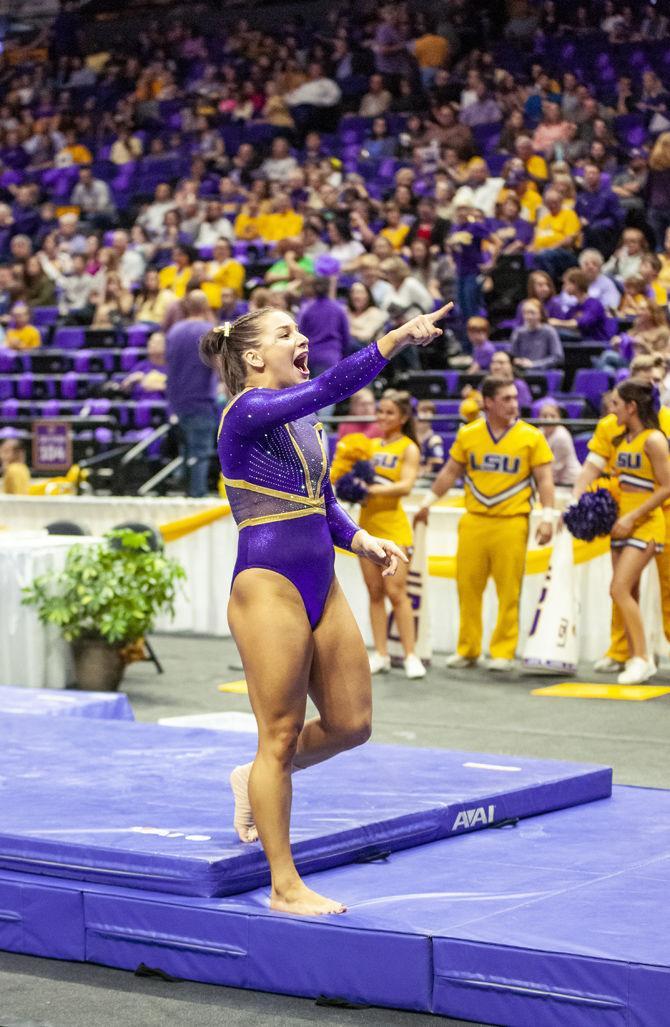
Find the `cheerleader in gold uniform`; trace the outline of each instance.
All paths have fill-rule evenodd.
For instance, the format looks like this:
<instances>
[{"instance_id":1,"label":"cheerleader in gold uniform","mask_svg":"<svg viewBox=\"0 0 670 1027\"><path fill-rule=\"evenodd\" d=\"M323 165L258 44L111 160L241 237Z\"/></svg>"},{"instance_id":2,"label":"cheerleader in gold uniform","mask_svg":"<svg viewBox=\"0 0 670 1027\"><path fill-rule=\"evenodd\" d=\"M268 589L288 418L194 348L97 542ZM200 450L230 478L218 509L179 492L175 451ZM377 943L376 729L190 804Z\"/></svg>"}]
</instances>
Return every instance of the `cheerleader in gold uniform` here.
<instances>
[{"instance_id":1,"label":"cheerleader in gold uniform","mask_svg":"<svg viewBox=\"0 0 670 1027\"><path fill-rule=\"evenodd\" d=\"M377 418L383 437L372 440L372 461L376 479L370 486L360 515L360 527L369 532L384 530L386 536L407 552L412 548L413 537L410 522L401 504L402 497L411 493L418 473L420 453L416 439L410 394L387 389L379 403ZM408 566L404 564L392 580L377 573L375 568L362 559L361 566L370 601L370 614L375 651L370 658L371 673L385 673L391 668L387 648L387 620L385 598L391 602L405 656L405 673L411 679L425 676L425 668L414 652L416 639L413 612L406 590Z\"/></svg>"},{"instance_id":2,"label":"cheerleader in gold uniform","mask_svg":"<svg viewBox=\"0 0 670 1027\"><path fill-rule=\"evenodd\" d=\"M602 475L612 476L616 453L613 440L622 433L616 416L610 412L598 422L593 436L588 445L589 453L574 489L575 499ZM612 609L612 620L610 645L606 654L595 662L594 670L599 673L619 673L629 658L628 643L622 617L615 603ZM670 642L670 501L666 501L663 507L667 543L663 551L656 553L655 560L659 579L664 633ZM665 372L662 357L644 354L635 358L631 366L631 376L655 384L662 382ZM670 408L662 405L658 412L660 430L670 440Z\"/></svg>"},{"instance_id":3,"label":"cheerleader in gold uniform","mask_svg":"<svg viewBox=\"0 0 670 1027\"><path fill-rule=\"evenodd\" d=\"M620 514L611 531L613 575L610 591L623 619L631 656L618 679L619 684L639 684L654 675L656 668L648 653L644 627L639 606L639 585L642 572L656 553L662 550L665 540L665 520L661 506L670 496L670 458L668 454L668 441L659 428L658 409L658 393L654 386L638 379L628 379L619 385L613 394L612 409L622 430L613 440L615 455L613 470L620 487Z\"/></svg>"}]
</instances>

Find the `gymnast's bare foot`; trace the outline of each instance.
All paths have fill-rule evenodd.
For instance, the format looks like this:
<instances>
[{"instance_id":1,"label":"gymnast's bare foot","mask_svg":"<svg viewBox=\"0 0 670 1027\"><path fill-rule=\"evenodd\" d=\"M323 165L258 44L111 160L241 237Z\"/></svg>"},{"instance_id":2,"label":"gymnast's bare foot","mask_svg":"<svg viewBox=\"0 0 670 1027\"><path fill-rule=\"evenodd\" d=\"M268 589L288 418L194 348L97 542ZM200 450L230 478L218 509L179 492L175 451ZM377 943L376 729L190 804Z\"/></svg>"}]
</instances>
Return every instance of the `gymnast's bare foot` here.
<instances>
[{"instance_id":1,"label":"gymnast's bare foot","mask_svg":"<svg viewBox=\"0 0 670 1027\"><path fill-rule=\"evenodd\" d=\"M234 827L241 841L245 843L258 842L258 833L254 821L248 794L248 788L249 776L253 763L237 766L232 772L229 779L235 802Z\"/></svg>"},{"instance_id":2,"label":"gymnast's bare foot","mask_svg":"<svg viewBox=\"0 0 670 1027\"><path fill-rule=\"evenodd\" d=\"M270 901L270 908L279 911L299 915L317 915L340 914L346 912L346 907L340 903L322 896L308 888L302 881L298 880L294 885L282 892L273 888Z\"/></svg>"}]
</instances>

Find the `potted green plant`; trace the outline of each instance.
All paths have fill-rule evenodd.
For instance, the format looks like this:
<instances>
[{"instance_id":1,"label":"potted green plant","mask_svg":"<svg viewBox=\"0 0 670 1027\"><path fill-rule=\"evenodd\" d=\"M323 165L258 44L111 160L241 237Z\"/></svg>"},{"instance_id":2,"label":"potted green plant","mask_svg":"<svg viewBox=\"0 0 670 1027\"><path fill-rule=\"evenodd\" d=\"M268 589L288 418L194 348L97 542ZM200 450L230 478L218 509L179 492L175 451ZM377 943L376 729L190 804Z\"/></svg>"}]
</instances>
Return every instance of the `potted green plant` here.
<instances>
[{"instance_id":1,"label":"potted green plant","mask_svg":"<svg viewBox=\"0 0 670 1027\"><path fill-rule=\"evenodd\" d=\"M74 544L68 552L63 570L50 572L37 578L24 591L23 604L34 606L42 623L56 625L65 639L72 644L77 687L90 690L113 690L119 687L126 664L136 657L138 644L152 627L156 615L162 612L173 614L178 585L185 576L185 571L179 563L151 547L148 533L125 529L108 532L103 541L92 545Z\"/></svg>"}]
</instances>

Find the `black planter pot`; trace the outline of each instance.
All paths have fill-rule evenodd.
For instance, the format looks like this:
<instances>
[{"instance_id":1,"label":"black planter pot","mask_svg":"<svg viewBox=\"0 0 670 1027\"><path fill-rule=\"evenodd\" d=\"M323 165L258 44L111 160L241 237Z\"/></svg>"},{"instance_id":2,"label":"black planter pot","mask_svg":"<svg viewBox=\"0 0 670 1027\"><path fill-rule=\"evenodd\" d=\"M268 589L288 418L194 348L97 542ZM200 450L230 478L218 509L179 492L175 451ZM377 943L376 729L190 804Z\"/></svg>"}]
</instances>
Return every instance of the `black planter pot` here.
<instances>
[{"instance_id":1,"label":"black planter pot","mask_svg":"<svg viewBox=\"0 0 670 1027\"><path fill-rule=\"evenodd\" d=\"M123 677L124 667L119 648L99 639L78 639L72 643L76 682L75 687L83 690L98 691L113 691L117 690Z\"/></svg>"}]
</instances>

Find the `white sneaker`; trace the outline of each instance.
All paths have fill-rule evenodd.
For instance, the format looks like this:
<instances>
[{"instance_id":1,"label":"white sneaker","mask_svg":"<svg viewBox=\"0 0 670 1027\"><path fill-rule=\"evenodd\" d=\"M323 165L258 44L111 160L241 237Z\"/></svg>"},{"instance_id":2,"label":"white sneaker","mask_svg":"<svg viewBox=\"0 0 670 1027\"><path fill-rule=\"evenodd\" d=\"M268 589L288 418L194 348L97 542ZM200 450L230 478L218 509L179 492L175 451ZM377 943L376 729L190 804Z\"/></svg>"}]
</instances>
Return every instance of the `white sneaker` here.
<instances>
[{"instance_id":1,"label":"white sneaker","mask_svg":"<svg viewBox=\"0 0 670 1027\"><path fill-rule=\"evenodd\" d=\"M624 664L609 657L605 656L596 661L593 666L594 672L604 674L620 673L624 668Z\"/></svg>"},{"instance_id":2,"label":"white sneaker","mask_svg":"<svg viewBox=\"0 0 670 1027\"><path fill-rule=\"evenodd\" d=\"M618 684L623 685L633 685L640 684L651 678L656 671L656 666L653 660L647 659L640 657L634 657L627 661L626 668L617 677Z\"/></svg>"},{"instance_id":3,"label":"white sneaker","mask_svg":"<svg viewBox=\"0 0 670 1027\"><path fill-rule=\"evenodd\" d=\"M410 679L416 679L423 678L426 674L426 669L420 659L414 654L410 654L404 661L404 665L406 677Z\"/></svg>"},{"instance_id":4,"label":"white sneaker","mask_svg":"<svg viewBox=\"0 0 670 1027\"><path fill-rule=\"evenodd\" d=\"M383 655L376 651L374 651L369 657L370 672L373 675L380 673L389 673L391 666L390 656L386 655Z\"/></svg>"},{"instance_id":5,"label":"white sneaker","mask_svg":"<svg viewBox=\"0 0 670 1027\"><path fill-rule=\"evenodd\" d=\"M456 652L452 654L445 659L445 667L449 669L461 669L476 666L478 661L474 659L463 656Z\"/></svg>"},{"instance_id":6,"label":"white sneaker","mask_svg":"<svg viewBox=\"0 0 670 1027\"><path fill-rule=\"evenodd\" d=\"M486 664L486 669L495 672L500 672L511 671L514 667L514 661L510 659L500 658L490 658Z\"/></svg>"}]
</instances>

